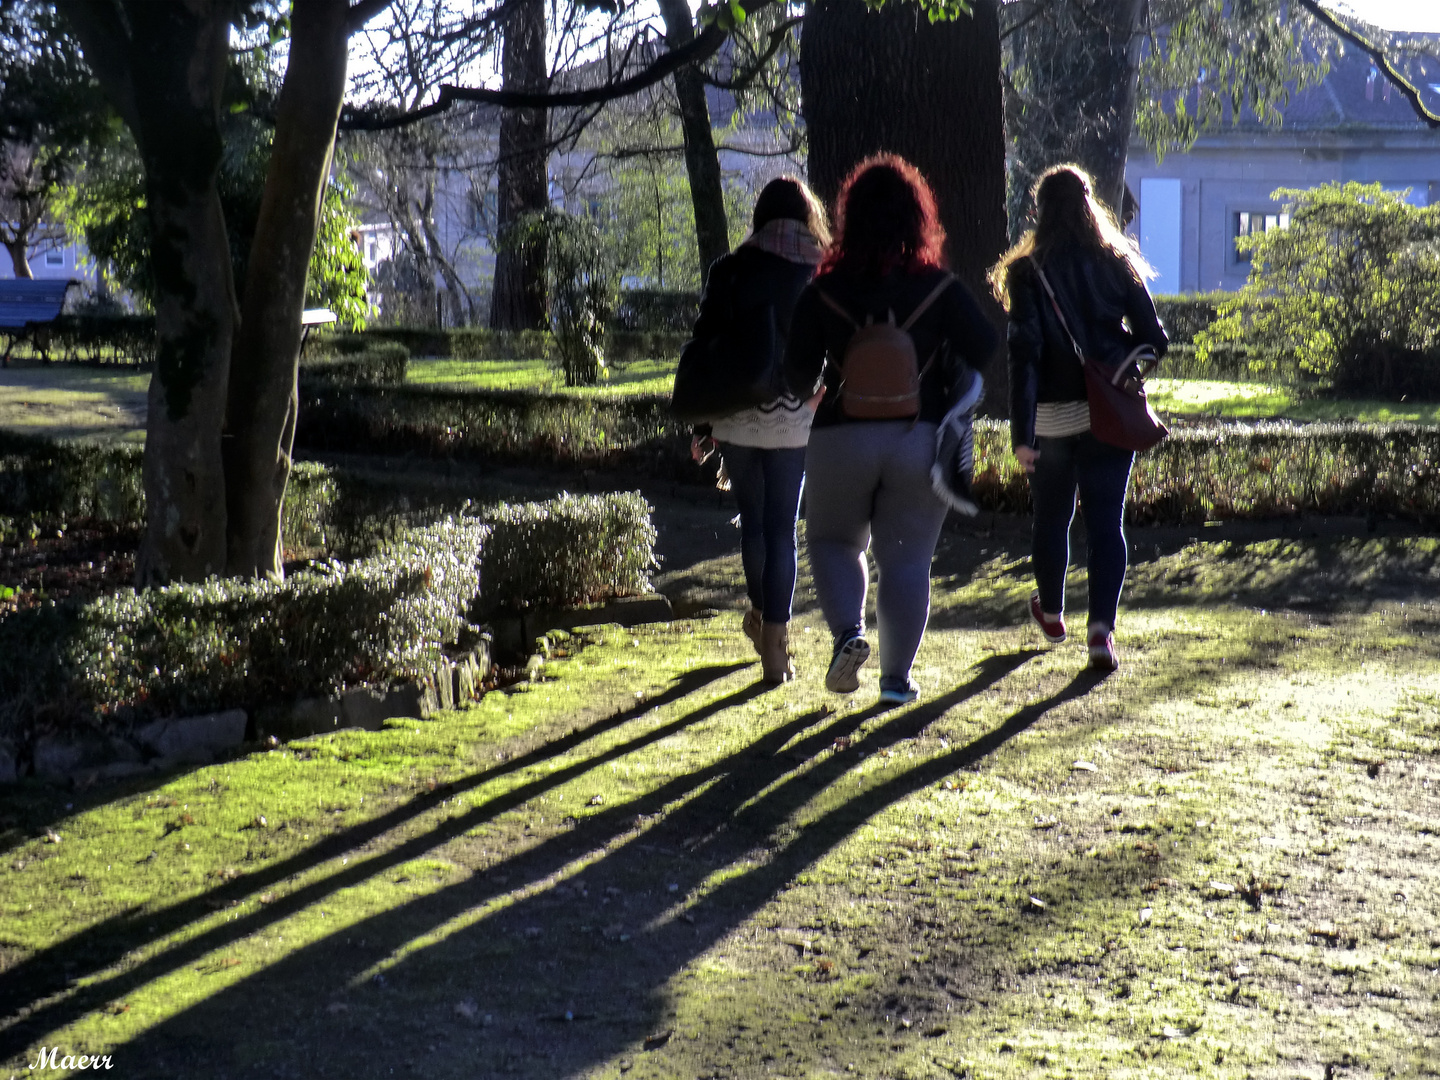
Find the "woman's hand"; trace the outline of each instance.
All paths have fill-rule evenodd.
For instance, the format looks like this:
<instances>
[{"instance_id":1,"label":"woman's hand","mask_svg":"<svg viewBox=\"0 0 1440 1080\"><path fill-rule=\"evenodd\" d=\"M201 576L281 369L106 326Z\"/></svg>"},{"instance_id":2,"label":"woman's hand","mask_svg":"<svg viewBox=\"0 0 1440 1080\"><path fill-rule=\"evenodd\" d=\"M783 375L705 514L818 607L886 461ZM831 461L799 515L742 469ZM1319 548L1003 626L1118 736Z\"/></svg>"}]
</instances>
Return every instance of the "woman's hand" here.
<instances>
[{"instance_id":1,"label":"woman's hand","mask_svg":"<svg viewBox=\"0 0 1440 1080\"><path fill-rule=\"evenodd\" d=\"M1032 474L1035 470L1035 462L1041 454L1038 450L1028 446L1022 445L1014 448L1014 453L1024 472Z\"/></svg>"},{"instance_id":2,"label":"woman's hand","mask_svg":"<svg viewBox=\"0 0 1440 1080\"><path fill-rule=\"evenodd\" d=\"M702 464L712 455L716 452L717 447L714 439L709 436L696 435L692 435L690 451L692 459L696 464Z\"/></svg>"},{"instance_id":3,"label":"woman's hand","mask_svg":"<svg viewBox=\"0 0 1440 1080\"><path fill-rule=\"evenodd\" d=\"M819 405L824 397L825 391L823 387L805 402L806 407L813 413L817 411Z\"/></svg>"}]
</instances>

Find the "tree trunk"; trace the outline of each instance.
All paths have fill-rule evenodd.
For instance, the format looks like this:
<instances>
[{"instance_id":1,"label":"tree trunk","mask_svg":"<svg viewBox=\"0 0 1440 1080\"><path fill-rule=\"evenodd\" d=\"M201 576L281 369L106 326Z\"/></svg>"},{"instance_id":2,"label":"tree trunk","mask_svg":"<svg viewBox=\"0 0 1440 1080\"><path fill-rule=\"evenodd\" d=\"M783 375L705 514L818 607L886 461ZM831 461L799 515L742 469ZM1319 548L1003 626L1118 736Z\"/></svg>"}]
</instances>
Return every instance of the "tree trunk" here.
<instances>
[{"instance_id":1,"label":"tree trunk","mask_svg":"<svg viewBox=\"0 0 1440 1080\"><path fill-rule=\"evenodd\" d=\"M82 46L86 61L135 136L144 168L157 326L157 365L150 384L143 472L147 510L146 532L136 565L139 585L199 579L222 572L225 565L225 493L220 438L236 308L229 247L216 181L223 148L219 126L221 94L227 66L230 5L223 2L92 4L73 1L60 4Z\"/></svg>"},{"instance_id":2,"label":"tree trunk","mask_svg":"<svg viewBox=\"0 0 1440 1080\"><path fill-rule=\"evenodd\" d=\"M13 242L5 242L5 247L11 258L14 277L18 279L33 279L33 272L28 260L28 244L26 238L21 237Z\"/></svg>"},{"instance_id":3,"label":"tree trunk","mask_svg":"<svg viewBox=\"0 0 1440 1080\"><path fill-rule=\"evenodd\" d=\"M225 420L224 458L228 513L227 570L235 576L283 577L283 498L292 467L291 454L298 406L297 371L302 330L300 319L345 85L348 44L348 0L295 0L292 11L292 34L288 63L277 106L275 135L247 270L241 323L234 349Z\"/></svg>"},{"instance_id":4,"label":"tree trunk","mask_svg":"<svg viewBox=\"0 0 1440 1080\"><path fill-rule=\"evenodd\" d=\"M991 299L984 275L1006 247L1004 138L997 15L993 0L977 0L972 16L959 15L953 22L930 23L917 6L893 0L877 12L868 11L862 0L817 0L807 9L801 39L801 90L809 143L809 177L818 194L832 205L845 176L862 159L878 152L893 152L914 163L932 184L947 235L946 252L951 268L968 285L999 325L1002 315ZM991 378L995 401L1003 388Z\"/></svg>"},{"instance_id":5,"label":"tree trunk","mask_svg":"<svg viewBox=\"0 0 1440 1080\"><path fill-rule=\"evenodd\" d=\"M1095 181L1095 194L1119 215L1123 211L1124 177L1134 117L1142 0L1097 0L1080 9L1073 0L1056 1L1044 14L1016 34L1015 49L1026 74L1025 91L1011 115L1015 151L1015 187L1011 212L1029 213L1028 190L1035 177L1052 165L1073 161L1088 170Z\"/></svg>"},{"instance_id":6,"label":"tree trunk","mask_svg":"<svg viewBox=\"0 0 1440 1080\"><path fill-rule=\"evenodd\" d=\"M499 135L497 238L503 238L510 227L527 213L543 210L548 206L547 150L548 114L544 108L505 109L501 119ZM547 326L545 282L546 249L540 241L518 245L504 245L497 251L490 317L490 328L508 330L539 329ZM505 23L502 62L503 86L515 90L543 90L547 88L545 0L516 0Z\"/></svg>"},{"instance_id":7,"label":"tree trunk","mask_svg":"<svg viewBox=\"0 0 1440 1080\"><path fill-rule=\"evenodd\" d=\"M710 266L730 250L722 179L701 72L692 64L678 69L673 76L682 127L686 167L692 201L702 289ZM694 39L694 28L690 8L686 0L660 0L660 9L665 23L667 43L671 49L679 48Z\"/></svg>"}]
</instances>

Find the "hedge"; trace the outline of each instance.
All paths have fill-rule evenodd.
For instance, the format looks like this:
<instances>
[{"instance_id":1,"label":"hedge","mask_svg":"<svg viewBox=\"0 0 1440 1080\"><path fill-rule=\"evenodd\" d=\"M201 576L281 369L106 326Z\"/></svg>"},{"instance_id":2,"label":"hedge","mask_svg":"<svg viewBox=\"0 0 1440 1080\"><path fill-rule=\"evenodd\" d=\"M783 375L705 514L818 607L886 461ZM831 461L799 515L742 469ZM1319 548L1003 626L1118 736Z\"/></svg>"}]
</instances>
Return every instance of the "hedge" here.
<instances>
[{"instance_id":1,"label":"hedge","mask_svg":"<svg viewBox=\"0 0 1440 1080\"><path fill-rule=\"evenodd\" d=\"M650 518L652 507L636 492L600 496L563 494L545 503L502 504L484 512L482 518L493 530L485 545L481 563L481 613L516 612L533 607L556 607L648 592L651 587L649 572L658 565L653 552L656 533Z\"/></svg>"},{"instance_id":2,"label":"hedge","mask_svg":"<svg viewBox=\"0 0 1440 1080\"><path fill-rule=\"evenodd\" d=\"M622 292L611 321L613 329L635 331L661 331L688 334L698 316L700 295L696 292L647 289L633 289Z\"/></svg>"},{"instance_id":3,"label":"hedge","mask_svg":"<svg viewBox=\"0 0 1440 1080\"><path fill-rule=\"evenodd\" d=\"M49 439L0 431L0 516L71 520L83 518L129 524L143 524L145 504L142 473L143 448L131 445L109 445ZM298 547L322 546L338 495L336 484L325 466L302 462L295 465L285 500L286 540Z\"/></svg>"},{"instance_id":4,"label":"hedge","mask_svg":"<svg viewBox=\"0 0 1440 1080\"><path fill-rule=\"evenodd\" d=\"M487 527L475 519L454 518L406 535L371 558L348 564L323 564L279 582L215 578L140 592L130 589L86 602L48 602L0 619L0 654L8 659L0 670L0 735L14 735L39 727L86 723L124 724L154 717L281 702L356 685L384 685L420 674L438 658L442 644L455 641L477 590L477 561Z\"/></svg>"},{"instance_id":5,"label":"hedge","mask_svg":"<svg viewBox=\"0 0 1440 1080\"><path fill-rule=\"evenodd\" d=\"M1440 520L1440 429L1412 424L1391 424L1262 422L1253 424L1210 424L1178 427L1158 447L1136 457L1126 517L1133 523L1184 524L1213 520L1310 514L1372 516L1387 515L1428 522ZM975 489L982 509L1026 513L1030 508L1028 484L1009 450L1009 423L978 420Z\"/></svg>"},{"instance_id":6,"label":"hedge","mask_svg":"<svg viewBox=\"0 0 1440 1080\"><path fill-rule=\"evenodd\" d=\"M495 331L479 328L436 329L424 328L387 327L370 329L358 334L329 334L313 336L306 346L306 356L316 358L354 353L373 348L378 342L401 345L413 356L442 357L468 361L505 360L551 360L553 347L553 337L546 331ZM608 363L621 366L635 361L649 359L676 359L689 333L679 331L611 330L605 337L605 354Z\"/></svg>"},{"instance_id":7,"label":"hedge","mask_svg":"<svg viewBox=\"0 0 1440 1080\"><path fill-rule=\"evenodd\" d=\"M1197 333L1206 328L1218 317L1218 307L1223 302L1234 298L1232 293L1218 290L1204 293L1162 294L1154 296L1156 308L1172 344L1191 345Z\"/></svg>"},{"instance_id":8,"label":"hedge","mask_svg":"<svg viewBox=\"0 0 1440 1080\"><path fill-rule=\"evenodd\" d=\"M26 335L36 352L47 360L77 363L134 365L151 364L155 361L157 344L155 316L151 315L62 315L49 325Z\"/></svg>"},{"instance_id":9,"label":"hedge","mask_svg":"<svg viewBox=\"0 0 1440 1080\"><path fill-rule=\"evenodd\" d=\"M299 367L299 380L311 382L322 381L338 387L404 385L410 353L401 343L383 342L364 342L364 349L340 351L332 354L307 355Z\"/></svg>"}]
</instances>

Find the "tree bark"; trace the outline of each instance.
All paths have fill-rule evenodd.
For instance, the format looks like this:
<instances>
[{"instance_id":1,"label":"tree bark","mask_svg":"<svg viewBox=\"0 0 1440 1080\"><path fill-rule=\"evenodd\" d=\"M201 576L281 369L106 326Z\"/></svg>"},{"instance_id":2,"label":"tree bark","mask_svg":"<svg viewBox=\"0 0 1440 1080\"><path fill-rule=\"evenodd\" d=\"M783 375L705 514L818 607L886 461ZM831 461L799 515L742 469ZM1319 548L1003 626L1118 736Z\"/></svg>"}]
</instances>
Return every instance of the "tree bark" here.
<instances>
[{"instance_id":1,"label":"tree bark","mask_svg":"<svg viewBox=\"0 0 1440 1080\"><path fill-rule=\"evenodd\" d=\"M710 266L730 250L722 178L701 71L694 65L687 65L674 72L673 79L680 113L687 173L692 201L702 289ZM680 48L694 39L694 27L688 0L660 0L660 10L665 23L667 43L671 49Z\"/></svg>"},{"instance_id":2,"label":"tree bark","mask_svg":"<svg viewBox=\"0 0 1440 1080\"><path fill-rule=\"evenodd\" d=\"M1017 34L1016 47L1028 77L1026 95L1012 114L1017 190L1012 209L1028 213L1028 187L1049 166L1072 161L1084 167L1095 181L1095 194L1119 215L1123 209L1126 164L1133 127L1138 64L1138 36L1143 0L1096 0L1082 7L1073 0L1061 0Z\"/></svg>"},{"instance_id":3,"label":"tree bark","mask_svg":"<svg viewBox=\"0 0 1440 1080\"><path fill-rule=\"evenodd\" d=\"M28 260L28 243L25 237L21 237L12 243L8 242L4 245L11 259L14 277L18 279L33 279L33 272Z\"/></svg>"},{"instance_id":4,"label":"tree bark","mask_svg":"<svg viewBox=\"0 0 1440 1080\"><path fill-rule=\"evenodd\" d=\"M306 285L345 86L348 45L348 0L295 0L292 11L292 33L288 63L277 105L275 135L246 275L242 316L232 358L223 439L227 508L227 571L234 576L283 578L283 499L292 467L292 446L298 408L297 373Z\"/></svg>"},{"instance_id":5,"label":"tree bark","mask_svg":"<svg viewBox=\"0 0 1440 1080\"><path fill-rule=\"evenodd\" d=\"M156 371L150 383L143 471L147 510L145 535L137 561L137 581L141 586L175 580L198 580L223 571L225 564L225 488L219 440L236 312L229 246L215 180L221 159L220 104L228 56L229 4L216 0L158 4L134 0L126 4L66 0L59 5L78 37L89 66L135 136L145 172L158 342Z\"/></svg>"},{"instance_id":6,"label":"tree bark","mask_svg":"<svg viewBox=\"0 0 1440 1080\"><path fill-rule=\"evenodd\" d=\"M860 0L817 0L808 7L801 36L801 90L809 143L809 177L818 194L832 205L846 174L867 155L891 151L914 163L932 184L947 237L946 252L952 270L968 285L999 325L1002 315L991 299L985 275L1006 247L1005 152L997 13L993 0L976 0L973 16L961 15L951 22L931 23L917 6L893 0L874 13ZM1001 400L1000 380L990 379L995 400Z\"/></svg>"},{"instance_id":7,"label":"tree bark","mask_svg":"<svg viewBox=\"0 0 1440 1080\"><path fill-rule=\"evenodd\" d=\"M547 150L548 112L543 108L507 109L502 115L499 134L497 238L503 239L508 229L527 213L543 210L548 206ZM546 250L542 242L531 242L520 245L502 245L497 252L489 325L494 329L515 330L544 328L547 324L545 277ZM543 91L547 88L545 0L516 0L505 24L502 57L502 83L506 89Z\"/></svg>"}]
</instances>

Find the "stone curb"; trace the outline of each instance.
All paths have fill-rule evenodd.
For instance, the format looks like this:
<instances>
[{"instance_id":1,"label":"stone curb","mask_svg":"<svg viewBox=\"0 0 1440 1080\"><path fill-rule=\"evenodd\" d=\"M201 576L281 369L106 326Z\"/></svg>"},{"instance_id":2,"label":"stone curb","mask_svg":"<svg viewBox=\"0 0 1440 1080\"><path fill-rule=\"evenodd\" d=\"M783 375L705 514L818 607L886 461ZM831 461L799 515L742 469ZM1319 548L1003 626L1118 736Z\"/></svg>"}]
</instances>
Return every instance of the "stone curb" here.
<instances>
[{"instance_id":1,"label":"stone curb","mask_svg":"<svg viewBox=\"0 0 1440 1080\"><path fill-rule=\"evenodd\" d=\"M443 657L421 678L384 692L358 687L334 697L303 699L289 706L263 711L252 720L244 710L237 709L197 716L156 720L124 736L85 735L80 737L40 736L28 752L7 740L0 740L0 786L31 776L83 786L167 770L184 764L206 764L251 740L275 737L283 742L344 729L381 730L386 720L396 718L431 719L438 711L462 707L484 695L483 683L491 668L492 640L482 635L478 644L454 657Z\"/></svg>"}]
</instances>

